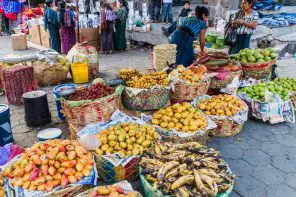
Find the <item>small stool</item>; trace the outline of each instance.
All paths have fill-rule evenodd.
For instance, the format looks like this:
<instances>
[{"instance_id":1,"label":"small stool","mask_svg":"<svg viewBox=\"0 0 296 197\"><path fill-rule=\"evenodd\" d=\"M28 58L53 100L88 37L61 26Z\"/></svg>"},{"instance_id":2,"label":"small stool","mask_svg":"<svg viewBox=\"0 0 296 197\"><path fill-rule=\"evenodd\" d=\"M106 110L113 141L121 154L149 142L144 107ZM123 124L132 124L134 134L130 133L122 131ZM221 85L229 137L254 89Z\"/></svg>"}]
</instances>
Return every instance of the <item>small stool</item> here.
<instances>
[{"instance_id":1,"label":"small stool","mask_svg":"<svg viewBox=\"0 0 296 197\"><path fill-rule=\"evenodd\" d=\"M33 67L31 66L26 66L22 64L17 64L17 65L10 67L6 67L2 69L2 81L7 98L9 103L18 105L22 104L22 95L26 92L39 89L37 82L34 78L34 74Z\"/></svg>"}]
</instances>

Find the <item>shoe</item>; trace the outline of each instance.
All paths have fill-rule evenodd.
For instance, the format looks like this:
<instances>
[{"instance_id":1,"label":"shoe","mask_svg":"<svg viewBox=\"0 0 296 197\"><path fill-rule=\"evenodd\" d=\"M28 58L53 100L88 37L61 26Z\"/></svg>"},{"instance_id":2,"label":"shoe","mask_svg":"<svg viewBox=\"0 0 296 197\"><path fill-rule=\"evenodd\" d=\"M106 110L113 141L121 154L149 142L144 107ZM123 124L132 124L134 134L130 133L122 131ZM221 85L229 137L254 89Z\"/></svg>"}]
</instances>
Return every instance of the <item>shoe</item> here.
<instances>
[{"instance_id":1,"label":"shoe","mask_svg":"<svg viewBox=\"0 0 296 197\"><path fill-rule=\"evenodd\" d=\"M162 32L165 36L169 37L169 35L170 35L168 31L165 27L161 27Z\"/></svg>"}]
</instances>

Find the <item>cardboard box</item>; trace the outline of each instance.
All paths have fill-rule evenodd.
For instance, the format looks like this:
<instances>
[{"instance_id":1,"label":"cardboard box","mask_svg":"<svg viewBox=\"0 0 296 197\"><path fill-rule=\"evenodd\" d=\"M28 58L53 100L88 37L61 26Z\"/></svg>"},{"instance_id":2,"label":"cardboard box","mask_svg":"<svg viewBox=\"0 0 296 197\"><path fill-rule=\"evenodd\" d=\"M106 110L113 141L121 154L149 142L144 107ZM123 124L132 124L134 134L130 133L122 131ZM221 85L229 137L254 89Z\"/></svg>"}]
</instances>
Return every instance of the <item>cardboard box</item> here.
<instances>
[{"instance_id":1,"label":"cardboard box","mask_svg":"<svg viewBox=\"0 0 296 197\"><path fill-rule=\"evenodd\" d=\"M87 42L88 44L97 48L99 48L100 32L100 28L82 28L84 29L79 29L79 40L77 39L80 43ZM78 38L78 31L76 28L76 38Z\"/></svg>"},{"instance_id":2,"label":"cardboard box","mask_svg":"<svg viewBox=\"0 0 296 197\"><path fill-rule=\"evenodd\" d=\"M40 30L41 42L41 46L48 48L50 48L50 39L49 32L47 32L44 30L44 26L40 26Z\"/></svg>"},{"instance_id":3,"label":"cardboard box","mask_svg":"<svg viewBox=\"0 0 296 197\"><path fill-rule=\"evenodd\" d=\"M31 42L40 46L41 46L41 40L40 29L40 25L32 24L29 27L29 32L30 40Z\"/></svg>"},{"instance_id":4,"label":"cardboard box","mask_svg":"<svg viewBox=\"0 0 296 197\"><path fill-rule=\"evenodd\" d=\"M15 50L23 50L27 49L27 42L26 35L24 34L13 34L12 36L11 34L12 49Z\"/></svg>"}]
</instances>

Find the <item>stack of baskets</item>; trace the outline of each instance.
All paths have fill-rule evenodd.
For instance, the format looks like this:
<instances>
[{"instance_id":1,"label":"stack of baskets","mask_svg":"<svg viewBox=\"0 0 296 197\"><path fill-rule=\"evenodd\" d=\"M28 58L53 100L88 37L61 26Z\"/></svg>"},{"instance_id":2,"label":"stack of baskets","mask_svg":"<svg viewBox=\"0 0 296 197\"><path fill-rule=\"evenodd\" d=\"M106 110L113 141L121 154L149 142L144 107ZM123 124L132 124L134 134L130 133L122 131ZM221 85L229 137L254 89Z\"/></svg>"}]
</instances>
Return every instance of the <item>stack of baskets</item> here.
<instances>
[{"instance_id":1,"label":"stack of baskets","mask_svg":"<svg viewBox=\"0 0 296 197\"><path fill-rule=\"evenodd\" d=\"M152 60L153 58L153 64L156 71L160 71L164 69L164 68L168 66L168 64L172 64L176 62L176 45L174 44L161 44L163 45L158 45L153 47Z\"/></svg>"}]
</instances>

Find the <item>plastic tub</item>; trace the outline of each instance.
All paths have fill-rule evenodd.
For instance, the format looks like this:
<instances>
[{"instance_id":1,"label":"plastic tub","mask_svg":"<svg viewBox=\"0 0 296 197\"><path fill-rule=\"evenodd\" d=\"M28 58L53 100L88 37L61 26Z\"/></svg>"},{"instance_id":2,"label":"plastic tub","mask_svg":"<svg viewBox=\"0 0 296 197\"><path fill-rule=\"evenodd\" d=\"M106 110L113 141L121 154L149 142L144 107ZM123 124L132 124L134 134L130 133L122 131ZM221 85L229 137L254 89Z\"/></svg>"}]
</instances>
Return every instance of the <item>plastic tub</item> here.
<instances>
[{"instance_id":1,"label":"plastic tub","mask_svg":"<svg viewBox=\"0 0 296 197\"><path fill-rule=\"evenodd\" d=\"M58 116L63 122L65 119L65 118L62 112L61 113L62 108L60 98L73 94L76 90L76 87L78 87L74 84L60 84L62 85L55 86L53 90L53 93L57 109Z\"/></svg>"},{"instance_id":2,"label":"plastic tub","mask_svg":"<svg viewBox=\"0 0 296 197\"><path fill-rule=\"evenodd\" d=\"M9 107L7 105L1 104L0 105L0 146L3 146L9 143L13 142L13 138L11 129Z\"/></svg>"},{"instance_id":3,"label":"plastic tub","mask_svg":"<svg viewBox=\"0 0 296 197\"><path fill-rule=\"evenodd\" d=\"M39 141L43 141L55 139L61 139L62 137L62 131L60 129L56 128L50 128L43 130L39 132L38 132L37 136L39 140Z\"/></svg>"},{"instance_id":4,"label":"plastic tub","mask_svg":"<svg viewBox=\"0 0 296 197\"><path fill-rule=\"evenodd\" d=\"M79 83L77 84L83 83L87 83L89 81L88 76L88 63L84 62L75 62L71 64L71 67L73 79L74 83Z\"/></svg>"}]
</instances>

